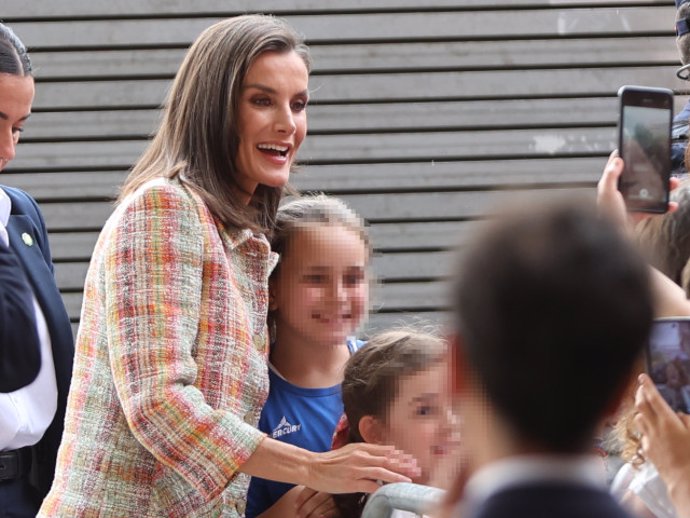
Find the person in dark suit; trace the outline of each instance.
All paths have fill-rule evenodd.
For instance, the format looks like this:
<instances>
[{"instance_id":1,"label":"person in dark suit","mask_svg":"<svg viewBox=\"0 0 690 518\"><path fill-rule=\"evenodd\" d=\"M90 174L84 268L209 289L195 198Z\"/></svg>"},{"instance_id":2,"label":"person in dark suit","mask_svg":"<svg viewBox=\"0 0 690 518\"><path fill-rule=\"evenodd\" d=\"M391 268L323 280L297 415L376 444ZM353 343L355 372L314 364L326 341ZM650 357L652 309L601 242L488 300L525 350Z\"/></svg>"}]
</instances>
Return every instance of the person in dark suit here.
<instances>
[{"instance_id":1,"label":"person in dark suit","mask_svg":"<svg viewBox=\"0 0 690 518\"><path fill-rule=\"evenodd\" d=\"M3 241L3 233L4 229L0 229L0 393L12 392L32 382L38 374L41 364L39 340L37 336L32 292L22 268L16 257Z\"/></svg>"},{"instance_id":2,"label":"person in dark suit","mask_svg":"<svg viewBox=\"0 0 690 518\"><path fill-rule=\"evenodd\" d=\"M683 176L687 174L688 170L685 160L686 151L688 144L688 136L690 128L690 99L673 119L671 157L672 175ZM686 80L690 79L690 0L675 0L676 8L676 43L682 65L676 72L678 78Z\"/></svg>"},{"instance_id":3,"label":"person in dark suit","mask_svg":"<svg viewBox=\"0 0 690 518\"><path fill-rule=\"evenodd\" d=\"M38 337L41 361L40 370L33 382L9 394L0 394L0 508L7 516L22 517L34 516L51 485L54 473L57 451L61 437L74 351L71 325L55 281L45 224L35 201L27 194L17 189L0 185L0 228L4 229L2 239L10 248L29 281L31 302L34 310L34 328L27 328L26 321L18 320L9 323L8 333L30 337L35 333ZM34 91L34 82L31 72L31 64L24 45L7 26L0 24L0 171L15 157L15 148L24 125L30 114Z\"/></svg>"},{"instance_id":4,"label":"person in dark suit","mask_svg":"<svg viewBox=\"0 0 690 518\"><path fill-rule=\"evenodd\" d=\"M590 454L596 430L605 417L616 410L648 334L653 314L649 269L612 224L597 215L597 208L586 204L563 202L539 207L538 203L493 221L466 253L455 292L457 335L454 345L455 391L464 416L463 444L470 453L471 472L458 511L461 518L622 518L628 516L607 493L601 460Z\"/></svg>"}]
</instances>

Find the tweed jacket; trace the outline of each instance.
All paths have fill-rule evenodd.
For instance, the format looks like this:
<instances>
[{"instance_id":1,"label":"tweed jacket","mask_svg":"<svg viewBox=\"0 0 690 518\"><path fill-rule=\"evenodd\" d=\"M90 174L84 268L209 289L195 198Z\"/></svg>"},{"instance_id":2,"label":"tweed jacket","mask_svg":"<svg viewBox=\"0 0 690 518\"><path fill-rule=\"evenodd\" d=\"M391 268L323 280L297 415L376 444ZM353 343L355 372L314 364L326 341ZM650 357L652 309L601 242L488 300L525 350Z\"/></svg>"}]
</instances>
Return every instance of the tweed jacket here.
<instances>
[{"instance_id":1,"label":"tweed jacket","mask_svg":"<svg viewBox=\"0 0 690 518\"><path fill-rule=\"evenodd\" d=\"M277 259L264 236L245 230L223 228L199 197L176 180L157 179L149 182L121 203L109 219L97 242L86 280L72 384L54 484L38 515L44 517L82 517L243 516L249 477L236 471L265 437L255 428L268 391L266 314L268 304L267 279Z\"/></svg>"}]
</instances>

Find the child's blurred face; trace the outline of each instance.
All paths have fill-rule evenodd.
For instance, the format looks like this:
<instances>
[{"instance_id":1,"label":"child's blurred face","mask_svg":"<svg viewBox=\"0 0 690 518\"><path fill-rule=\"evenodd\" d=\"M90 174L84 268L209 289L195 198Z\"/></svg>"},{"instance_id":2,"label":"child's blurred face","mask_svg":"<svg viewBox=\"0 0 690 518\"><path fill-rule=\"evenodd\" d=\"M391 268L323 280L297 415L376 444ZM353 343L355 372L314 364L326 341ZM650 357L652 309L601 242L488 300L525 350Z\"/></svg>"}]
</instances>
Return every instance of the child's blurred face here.
<instances>
[{"instance_id":1,"label":"child's blurred face","mask_svg":"<svg viewBox=\"0 0 690 518\"><path fill-rule=\"evenodd\" d=\"M419 373L401 378L398 387L398 394L387 415L383 441L415 456L423 474L417 482L426 484L441 460L457 451L458 443L458 425L452 411L448 389L448 370L445 362L438 362Z\"/></svg>"},{"instance_id":2,"label":"child's blurred face","mask_svg":"<svg viewBox=\"0 0 690 518\"><path fill-rule=\"evenodd\" d=\"M345 343L346 337L353 334L367 310L369 289L367 272L368 249L358 233L339 225L314 224L298 230L291 236L285 253L281 260L277 277L271 284L272 302L271 307L275 312L275 320L279 336L288 336L318 345L340 345Z\"/></svg>"}]
</instances>

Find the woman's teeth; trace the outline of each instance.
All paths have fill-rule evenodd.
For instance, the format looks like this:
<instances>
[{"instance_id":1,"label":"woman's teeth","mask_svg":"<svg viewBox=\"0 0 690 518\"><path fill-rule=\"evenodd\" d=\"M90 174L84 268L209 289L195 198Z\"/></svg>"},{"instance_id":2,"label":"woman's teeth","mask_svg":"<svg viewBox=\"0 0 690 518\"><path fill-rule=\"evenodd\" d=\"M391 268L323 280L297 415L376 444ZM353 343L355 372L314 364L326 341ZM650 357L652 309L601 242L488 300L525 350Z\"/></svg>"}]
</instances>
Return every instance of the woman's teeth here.
<instances>
[{"instance_id":1,"label":"woman's teeth","mask_svg":"<svg viewBox=\"0 0 690 518\"><path fill-rule=\"evenodd\" d=\"M289 149L287 146L282 146L274 144L260 144L256 146L259 150L275 154L278 154L285 157Z\"/></svg>"}]
</instances>

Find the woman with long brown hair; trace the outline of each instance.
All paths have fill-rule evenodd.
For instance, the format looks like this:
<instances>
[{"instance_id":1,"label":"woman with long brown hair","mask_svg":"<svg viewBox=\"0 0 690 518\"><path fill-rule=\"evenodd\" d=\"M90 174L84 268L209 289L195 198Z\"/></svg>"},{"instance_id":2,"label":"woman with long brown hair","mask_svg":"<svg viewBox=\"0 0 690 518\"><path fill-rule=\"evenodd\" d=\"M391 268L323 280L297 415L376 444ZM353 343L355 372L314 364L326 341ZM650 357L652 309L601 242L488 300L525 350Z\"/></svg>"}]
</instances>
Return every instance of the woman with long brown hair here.
<instances>
[{"instance_id":1,"label":"woman with long brown hair","mask_svg":"<svg viewBox=\"0 0 690 518\"><path fill-rule=\"evenodd\" d=\"M190 49L170 90L159 131L125 182L117 208L101 232L87 275L73 380L55 482L39 516L243 516L249 475L305 485L323 491L376 490L376 480L407 479L393 471L414 472L414 461L391 448L353 448L343 453L314 454L270 439L255 428L268 390L267 281L276 259L265 236L271 229L283 188L287 183L297 151L305 135L310 63L308 51L299 36L285 23L271 16L247 15L219 22L203 32Z\"/></svg>"}]
</instances>

